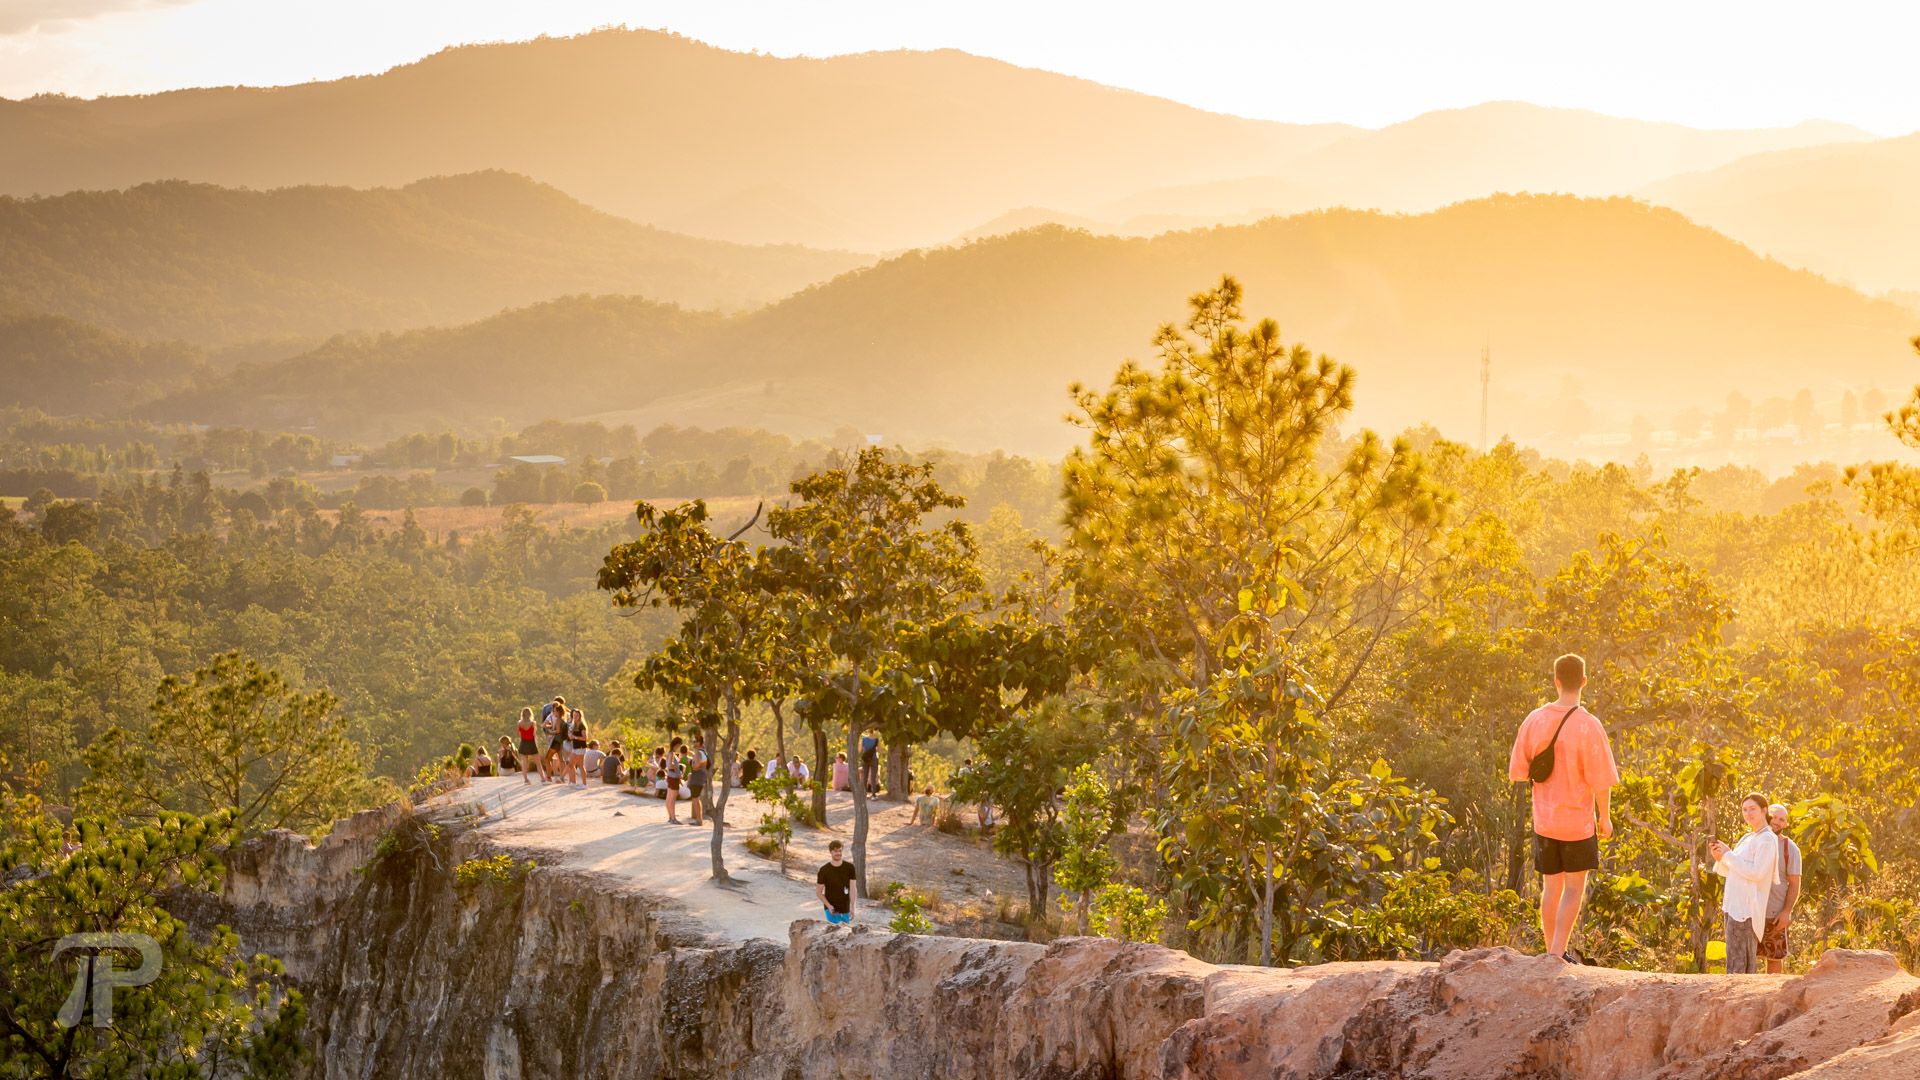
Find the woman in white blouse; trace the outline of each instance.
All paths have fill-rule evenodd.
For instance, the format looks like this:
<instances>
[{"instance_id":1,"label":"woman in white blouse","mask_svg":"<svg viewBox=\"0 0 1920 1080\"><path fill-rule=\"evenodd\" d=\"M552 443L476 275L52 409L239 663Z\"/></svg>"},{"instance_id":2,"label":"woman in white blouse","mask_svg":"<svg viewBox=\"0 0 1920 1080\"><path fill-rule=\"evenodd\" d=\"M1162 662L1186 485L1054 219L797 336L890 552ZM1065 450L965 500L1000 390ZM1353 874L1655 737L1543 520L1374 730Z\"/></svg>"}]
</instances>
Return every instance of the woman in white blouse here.
<instances>
[{"instance_id":1,"label":"woman in white blouse","mask_svg":"<svg viewBox=\"0 0 1920 1080\"><path fill-rule=\"evenodd\" d=\"M1777 879L1779 847L1767 821L1767 799L1761 794L1749 794L1742 801L1742 814L1750 830L1732 849L1716 839L1710 846L1714 872L1726 879L1722 902L1726 951L1725 971L1729 974L1751 974L1757 970L1757 947L1765 931L1769 892Z\"/></svg>"}]
</instances>

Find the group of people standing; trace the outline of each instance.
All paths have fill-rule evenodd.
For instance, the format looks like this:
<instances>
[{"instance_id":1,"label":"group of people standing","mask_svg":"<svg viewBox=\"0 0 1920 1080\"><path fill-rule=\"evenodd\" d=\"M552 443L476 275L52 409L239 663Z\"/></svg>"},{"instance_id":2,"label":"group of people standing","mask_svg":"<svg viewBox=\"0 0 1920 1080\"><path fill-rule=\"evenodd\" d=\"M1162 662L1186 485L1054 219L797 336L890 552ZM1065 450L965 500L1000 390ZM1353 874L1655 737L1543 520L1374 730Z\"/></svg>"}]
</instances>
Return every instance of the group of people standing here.
<instances>
[{"instance_id":1,"label":"group of people standing","mask_svg":"<svg viewBox=\"0 0 1920 1080\"><path fill-rule=\"evenodd\" d=\"M514 738L499 737L497 757L481 747L469 771L474 776L488 776L519 771L528 786L536 773L544 782L585 786L590 777L616 783L623 771L625 751L617 739L603 752L598 740L591 737L581 709L569 707L562 695L541 706L537 716L533 707L522 708Z\"/></svg>"},{"instance_id":2,"label":"group of people standing","mask_svg":"<svg viewBox=\"0 0 1920 1080\"><path fill-rule=\"evenodd\" d=\"M1540 919L1546 954L1574 964L1584 961L1569 943L1583 902L1588 875L1600 866L1599 841L1614 836L1609 793L1621 781L1606 730L1581 701L1587 674L1582 656L1567 654L1553 664L1557 701L1534 710L1520 726L1510 755L1509 777L1532 784L1533 859L1542 880ZM1788 953L1788 930L1800 890L1801 851L1788 835L1789 809L1755 792L1742 799L1742 813L1749 831L1732 847L1715 838L1709 846L1713 872L1726 879L1722 902L1726 973L1752 974L1764 958L1768 973L1780 973Z\"/></svg>"}]
</instances>

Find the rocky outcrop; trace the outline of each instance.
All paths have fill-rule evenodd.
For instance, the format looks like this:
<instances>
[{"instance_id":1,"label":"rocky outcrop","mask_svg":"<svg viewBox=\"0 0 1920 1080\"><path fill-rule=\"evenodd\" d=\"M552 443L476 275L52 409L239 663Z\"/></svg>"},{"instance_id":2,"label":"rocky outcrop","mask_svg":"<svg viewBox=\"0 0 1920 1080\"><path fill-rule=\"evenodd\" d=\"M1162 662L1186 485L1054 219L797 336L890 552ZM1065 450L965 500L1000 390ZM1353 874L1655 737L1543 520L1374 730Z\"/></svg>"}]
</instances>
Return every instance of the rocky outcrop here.
<instances>
[{"instance_id":1,"label":"rocky outcrop","mask_svg":"<svg viewBox=\"0 0 1920 1080\"><path fill-rule=\"evenodd\" d=\"M923 937L795 922L787 942L721 940L667 901L582 871L542 866L505 883L459 884L451 870L458 860L494 852L458 827L412 846L379 843L407 819L388 811L345 821L318 845L276 834L233 854L222 897L187 911L194 921L232 924L248 947L278 954L309 995L316 1075L330 1078L761 1077L801 1080L880 1077L1081 1078L1592 1078L1596 1080L1853 1080L1920 1076L1920 984L1881 953L1832 952L1802 978L1693 977L1577 968L1500 949L1458 953L1439 963L1338 964L1285 971L1210 966L1171 949L1074 938L1044 945Z\"/></svg>"}]
</instances>

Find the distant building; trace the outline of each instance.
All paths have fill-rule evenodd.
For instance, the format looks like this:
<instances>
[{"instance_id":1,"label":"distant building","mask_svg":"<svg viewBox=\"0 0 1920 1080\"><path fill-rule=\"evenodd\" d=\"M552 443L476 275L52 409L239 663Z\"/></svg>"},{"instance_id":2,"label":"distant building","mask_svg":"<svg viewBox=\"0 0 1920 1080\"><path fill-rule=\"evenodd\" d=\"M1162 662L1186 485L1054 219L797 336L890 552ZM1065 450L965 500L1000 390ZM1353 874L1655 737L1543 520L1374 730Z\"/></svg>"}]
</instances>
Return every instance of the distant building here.
<instances>
[{"instance_id":1,"label":"distant building","mask_svg":"<svg viewBox=\"0 0 1920 1080\"><path fill-rule=\"evenodd\" d=\"M330 465L335 468L351 468L361 460L362 455L356 454L339 453L331 456Z\"/></svg>"},{"instance_id":2,"label":"distant building","mask_svg":"<svg viewBox=\"0 0 1920 1080\"><path fill-rule=\"evenodd\" d=\"M554 466L565 465L567 462L565 458L557 455L515 455L508 459L513 462L539 466Z\"/></svg>"}]
</instances>

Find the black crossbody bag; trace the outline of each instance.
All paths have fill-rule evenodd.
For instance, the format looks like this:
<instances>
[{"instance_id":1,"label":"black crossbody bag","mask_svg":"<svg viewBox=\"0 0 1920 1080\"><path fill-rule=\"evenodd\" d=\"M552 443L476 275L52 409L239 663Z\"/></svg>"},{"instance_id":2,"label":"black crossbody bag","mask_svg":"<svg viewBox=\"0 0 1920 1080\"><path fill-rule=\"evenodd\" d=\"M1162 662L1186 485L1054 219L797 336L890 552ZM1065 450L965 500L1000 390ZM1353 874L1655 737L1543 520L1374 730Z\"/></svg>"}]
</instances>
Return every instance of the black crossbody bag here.
<instances>
[{"instance_id":1,"label":"black crossbody bag","mask_svg":"<svg viewBox=\"0 0 1920 1080\"><path fill-rule=\"evenodd\" d=\"M1547 746L1530 760L1528 771L1530 781L1534 783L1544 783L1551 777L1555 764L1555 747L1559 735L1573 712L1578 710L1581 706L1577 704L1568 709L1564 714Z\"/></svg>"}]
</instances>

